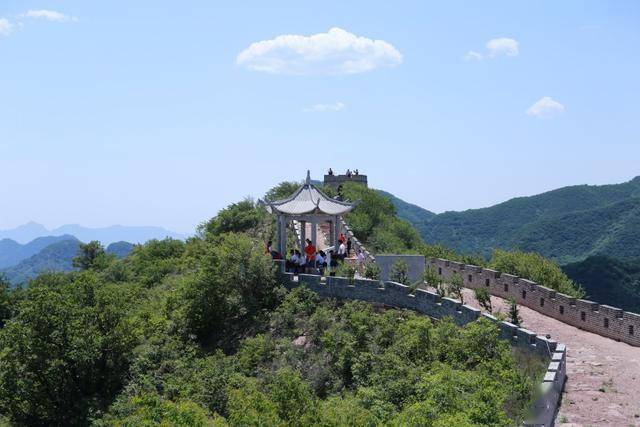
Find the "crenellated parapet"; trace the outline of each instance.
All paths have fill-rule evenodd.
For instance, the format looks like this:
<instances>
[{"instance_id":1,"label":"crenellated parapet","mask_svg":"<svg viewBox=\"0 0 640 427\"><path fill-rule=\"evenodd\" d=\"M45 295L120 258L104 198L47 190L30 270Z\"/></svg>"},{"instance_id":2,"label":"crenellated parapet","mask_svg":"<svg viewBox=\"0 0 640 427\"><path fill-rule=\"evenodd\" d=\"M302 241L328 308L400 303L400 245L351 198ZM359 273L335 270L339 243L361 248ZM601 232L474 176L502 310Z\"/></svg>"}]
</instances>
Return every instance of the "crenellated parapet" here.
<instances>
[{"instance_id":1,"label":"crenellated parapet","mask_svg":"<svg viewBox=\"0 0 640 427\"><path fill-rule=\"evenodd\" d=\"M464 278L464 287L473 288L485 287L491 294L502 298L515 300L517 304L530 308L545 315L587 331L635 346L640 346L640 315L617 308L570 296L523 278L489 269L438 258L429 258L426 263L434 268L443 278L448 278L456 272Z\"/></svg>"},{"instance_id":2,"label":"crenellated parapet","mask_svg":"<svg viewBox=\"0 0 640 427\"><path fill-rule=\"evenodd\" d=\"M436 319L450 317L458 326L463 326L480 318L486 319L498 325L501 338L509 341L511 345L539 355L548 360L549 364L541 386L541 393L533 408L534 420L523 424L529 426L552 425L566 378L566 349L564 345L528 330L498 319L491 315L453 299L440 297L437 293L421 289L414 290L410 287L392 281L382 282L375 280L300 274L285 273L280 261L279 276L284 286L290 289L300 286L305 286L322 297L344 300L359 300L392 307L412 310Z\"/></svg>"}]
</instances>

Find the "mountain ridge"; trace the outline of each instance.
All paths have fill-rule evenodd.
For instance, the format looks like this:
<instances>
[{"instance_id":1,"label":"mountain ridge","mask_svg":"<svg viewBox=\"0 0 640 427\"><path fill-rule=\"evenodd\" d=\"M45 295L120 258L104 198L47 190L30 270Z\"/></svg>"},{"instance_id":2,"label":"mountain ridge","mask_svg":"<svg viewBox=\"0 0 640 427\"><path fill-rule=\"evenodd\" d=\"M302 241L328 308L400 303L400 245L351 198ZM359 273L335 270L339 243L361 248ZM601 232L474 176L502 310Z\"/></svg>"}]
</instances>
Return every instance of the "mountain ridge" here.
<instances>
[{"instance_id":1,"label":"mountain ridge","mask_svg":"<svg viewBox=\"0 0 640 427\"><path fill-rule=\"evenodd\" d=\"M449 211L439 214L417 216L408 214L401 209L402 204L392 199L400 217L412 223L428 243L440 243L462 253L477 254L487 257L494 248L535 251L560 263L575 262L591 256L605 253L616 258L640 258L640 245L634 243L640 240L640 176L619 184L593 185L578 185L563 187L536 195L517 197L489 207L462 211Z\"/></svg>"},{"instance_id":2,"label":"mountain ridge","mask_svg":"<svg viewBox=\"0 0 640 427\"><path fill-rule=\"evenodd\" d=\"M184 240L187 236L183 234L177 233L160 227L152 226L131 226L115 225L104 227L86 227L76 224L67 224L50 230L40 224L32 221L12 229L4 230L0 230L0 240L7 238L21 244L26 244L39 237L52 236L71 235L82 241L86 242L94 240L98 240L105 246L118 241L125 241L133 243L143 243L152 239L162 239L168 237Z\"/></svg>"}]
</instances>

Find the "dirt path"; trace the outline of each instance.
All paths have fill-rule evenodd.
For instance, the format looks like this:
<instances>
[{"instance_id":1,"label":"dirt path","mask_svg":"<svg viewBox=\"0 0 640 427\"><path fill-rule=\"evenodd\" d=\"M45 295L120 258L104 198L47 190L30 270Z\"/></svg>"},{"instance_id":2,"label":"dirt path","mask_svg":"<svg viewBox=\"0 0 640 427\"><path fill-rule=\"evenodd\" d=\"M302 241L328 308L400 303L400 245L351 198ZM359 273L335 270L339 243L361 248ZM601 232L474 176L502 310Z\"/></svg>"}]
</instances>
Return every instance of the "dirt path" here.
<instances>
[{"instance_id":1,"label":"dirt path","mask_svg":"<svg viewBox=\"0 0 640 427\"><path fill-rule=\"evenodd\" d=\"M525 307L519 306L523 327L542 335L550 334L553 339L567 344L567 381L560 410L556 420L556 426L640 426L640 348L606 338L563 323ZM492 297L493 312L507 313L507 303L500 298ZM480 308L473 297L473 291L466 289L465 294L465 303Z\"/></svg>"}]
</instances>

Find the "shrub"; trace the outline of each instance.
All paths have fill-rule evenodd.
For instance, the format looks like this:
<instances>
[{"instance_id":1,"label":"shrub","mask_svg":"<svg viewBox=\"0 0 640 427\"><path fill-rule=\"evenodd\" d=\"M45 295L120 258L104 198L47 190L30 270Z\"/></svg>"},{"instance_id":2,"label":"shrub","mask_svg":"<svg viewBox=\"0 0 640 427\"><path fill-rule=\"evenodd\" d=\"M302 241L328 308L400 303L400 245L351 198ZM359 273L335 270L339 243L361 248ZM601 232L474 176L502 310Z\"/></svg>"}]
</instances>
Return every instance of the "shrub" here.
<instances>
[{"instance_id":1,"label":"shrub","mask_svg":"<svg viewBox=\"0 0 640 427\"><path fill-rule=\"evenodd\" d=\"M406 285L410 285L410 281L408 272L409 268L408 263L404 260L400 259L395 261L392 267L390 274L390 280L399 283Z\"/></svg>"},{"instance_id":2,"label":"shrub","mask_svg":"<svg viewBox=\"0 0 640 427\"><path fill-rule=\"evenodd\" d=\"M490 268L510 274L529 279L539 284L569 295L579 298L583 297L584 293L580 286L568 278L558 265L536 253L531 252L527 253L520 251L506 251L495 249L488 267Z\"/></svg>"},{"instance_id":3,"label":"shrub","mask_svg":"<svg viewBox=\"0 0 640 427\"><path fill-rule=\"evenodd\" d=\"M381 271L379 266L374 262L367 262L364 267L364 277L368 279L376 280L380 280Z\"/></svg>"},{"instance_id":4,"label":"shrub","mask_svg":"<svg viewBox=\"0 0 640 427\"><path fill-rule=\"evenodd\" d=\"M486 288L474 288L474 294L476 299L481 307L491 313L492 311L491 296L489 292Z\"/></svg>"}]
</instances>

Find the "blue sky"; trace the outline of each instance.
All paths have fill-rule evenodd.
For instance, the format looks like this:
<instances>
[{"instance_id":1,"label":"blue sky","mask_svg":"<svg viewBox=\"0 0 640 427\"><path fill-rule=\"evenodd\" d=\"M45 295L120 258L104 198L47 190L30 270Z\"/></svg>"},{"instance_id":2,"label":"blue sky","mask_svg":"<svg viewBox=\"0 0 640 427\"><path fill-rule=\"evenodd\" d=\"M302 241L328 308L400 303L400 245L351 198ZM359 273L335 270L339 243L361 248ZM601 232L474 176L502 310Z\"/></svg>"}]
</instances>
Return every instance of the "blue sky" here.
<instances>
[{"instance_id":1,"label":"blue sky","mask_svg":"<svg viewBox=\"0 0 640 427\"><path fill-rule=\"evenodd\" d=\"M307 169L317 178L330 166L339 171L351 167L368 174L370 184L437 212L487 206L515 196L534 194L566 185L620 183L640 174L640 2L632 1L377 2L309 2L111 1L107 2L2 0L0 12L0 228L9 228L33 219L51 227L70 222L94 227L112 224L164 226L184 233L228 204L249 195L258 197L279 181L303 178Z\"/></svg>"}]
</instances>

